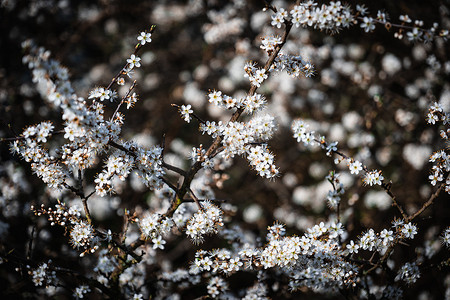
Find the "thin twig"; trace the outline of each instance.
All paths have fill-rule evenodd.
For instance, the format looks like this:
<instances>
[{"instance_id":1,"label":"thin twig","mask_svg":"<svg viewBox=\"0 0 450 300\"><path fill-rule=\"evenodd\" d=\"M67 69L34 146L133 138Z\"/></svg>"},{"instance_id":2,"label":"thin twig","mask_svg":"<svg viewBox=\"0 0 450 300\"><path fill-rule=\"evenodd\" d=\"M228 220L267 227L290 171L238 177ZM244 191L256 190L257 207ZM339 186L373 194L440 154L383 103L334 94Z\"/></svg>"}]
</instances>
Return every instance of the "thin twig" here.
<instances>
[{"instance_id":1,"label":"thin twig","mask_svg":"<svg viewBox=\"0 0 450 300\"><path fill-rule=\"evenodd\" d=\"M109 145L113 147L123 151L128 154L134 157L135 158L136 158L136 154L128 149L117 143L111 140L109 140L108 142L108 146Z\"/></svg>"},{"instance_id":2,"label":"thin twig","mask_svg":"<svg viewBox=\"0 0 450 300\"><path fill-rule=\"evenodd\" d=\"M200 203L199 200L190 188L189 189L189 193L191 194L192 198L197 205L199 209L203 211L203 208Z\"/></svg>"},{"instance_id":3,"label":"thin twig","mask_svg":"<svg viewBox=\"0 0 450 300\"><path fill-rule=\"evenodd\" d=\"M402 218L406 220L408 216L407 215L404 211L400 204L397 201L396 197L392 192L391 190L392 184L391 182L387 183L383 180L381 186L388 195L390 196L393 203L392 205L396 207L399 211L402 216ZM331 150L331 152L336 154L347 160L351 158L339 151L335 150ZM328 145L329 144L324 141L320 141L320 140L315 139L313 140L322 145L323 145L326 149ZM368 172L367 168L368 167L364 166L364 172Z\"/></svg>"},{"instance_id":4,"label":"thin twig","mask_svg":"<svg viewBox=\"0 0 450 300\"><path fill-rule=\"evenodd\" d=\"M197 201L200 202L209 201L213 202L222 203L229 201L225 199L201 199L197 198ZM195 200L191 198L184 198L183 201L185 203L190 203L195 202Z\"/></svg>"},{"instance_id":5,"label":"thin twig","mask_svg":"<svg viewBox=\"0 0 450 300\"><path fill-rule=\"evenodd\" d=\"M84 195L84 192L80 189L74 187L64 182L63 185L68 189L78 196L79 196L82 201L85 214L87 220L90 226L91 224L92 226L92 220L88 206L87 202L88 198Z\"/></svg>"},{"instance_id":6,"label":"thin twig","mask_svg":"<svg viewBox=\"0 0 450 300\"><path fill-rule=\"evenodd\" d=\"M425 209L431 205L438 196L442 190L445 185L445 181L444 181L435 192L430 197L416 213L405 218L404 218L406 222L410 222L422 213ZM394 249L394 248L397 244L403 242L399 239L396 239L389 247L383 256L376 265L375 265L366 272L366 274L370 274L372 272L380 266L383 265Z\"/></svg>"},{"instance_id":7,"label":"thin twig","mask_svg":"<svg viewBox=\"0 0 450 300\"><path fill-rule=\"evenodd\" d=\"M126 63L124 67L114 76L109 84L106 89L108 91L117 80L121 75L125 74L128 67L129 63ZM133 54L136 55L142 47L143 46L139 43L138 43L135 48L135 50ZM152 25L150 30L149 33L152 33L156 27L156 25Z\"/></svg>"},{"instance_id":8,"label":"thin twig","mask_svg":"<svg viewBox=\"0 0 450 300\"><path fill-rule=\"evenodd\" d=\"M131 247L126 246L124 243L117 242L116 240L112 239L110 241L114 247L121 249L124 253L131 256L138 262L142 261L142 257L135 253L133 248ZM96 234L101 236L106 237L106 233L96 230Z\"/></svg>"},{"instance_id":9,"label":"thin twig","mask_svg":"<svg viewBox=\"0 0 450 300\"><path fill-rule=\"evenodd\" d=\"M128 229L129 223L129 219L130 217L127 209L125 209L124 214L124 222L122 230L122 235L120 239L120 242L123 244L125 244L126 236Z\"/></svg>"},{"instance_id":10,"label":"thin twig","mask_svg":"<svg viewBox=\"0 0 450 300\"><path fill-rule=\"evenodd\" d=\"M426 208L430 206L439 195L442 190L446 185L446 180L444 180L440 185L439 187L430 197L423 205L421 208L412 215L408 216L410 217L405 218L406 222L410 222L411 221L421 214Z\"/></svg>"},{"instance_id":11,"label":"thin twig","mask_svg":"<svg viewBox=\"0 0 450 300\"><path fill-rule=\"evenodd\" d=\"M0 138L0 142L14 141L24 139L26 138L23 136L18 136L16 137L4 138Z\"/></svg>"},{"instance_id":12,"label":"thin twig","mask_svg":"<svg viewBox=\"0 0 450 300\"><path fill-rule=\"evenodd\" d=\"M193 112L190 114L201 123L203 124L207 123ZM176 107L179 112L180 112L181 108L182 107L176 104L171 104L172 107Z\"/></svg>"},{"instance_id":13,"label":"thin twig","mask_svg":"<svg viewBox=\"0 0 450 300\"><path fill-rule=\"evenodd\" d=\"M397 203L396 197L391 191L391 185L393 185L389 182L390 183L385 183L384 180L383 180L381 185L387 194L390 196L394 206L397 207L397 208L405 221L407 219L407 215L406 214L398 202Z\"/></svg>"},{"instance_id":14,"label":"thin twig","mask_svg":"<svg viewBox=\"0 0 450 300\"><path fill-rule=\"evenodd\" d=\"M136 86L136 80L134 80L132 85L131 86L128 90L126 94L126 95L123 96L120 102L116 108L116 109L110 119L110 121L113 121L121 106L124 102L126 98L127 99L131 92Z\"/></svg>"},{"instance_id":15,"label":"thin twig","mask_svg":"<svg viewBox=\"0 0 450 300\"><path fill-rule=\"evenodd\" d=\"M92 191L90 194L85 197L86 199L86 200L90 198L95 192L96 191Z\"/></svg>"}]
</instances>

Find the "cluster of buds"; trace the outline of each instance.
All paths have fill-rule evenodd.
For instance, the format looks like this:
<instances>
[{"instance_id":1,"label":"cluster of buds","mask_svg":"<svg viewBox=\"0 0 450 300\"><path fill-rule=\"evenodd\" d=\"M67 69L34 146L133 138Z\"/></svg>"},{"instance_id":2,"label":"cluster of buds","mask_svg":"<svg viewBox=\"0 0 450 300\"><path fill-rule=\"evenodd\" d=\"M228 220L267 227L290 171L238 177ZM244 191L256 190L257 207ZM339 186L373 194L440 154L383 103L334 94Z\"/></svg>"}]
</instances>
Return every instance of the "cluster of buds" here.
<instances>
[{"instance_id":1,"label":"cluster of buds","mask_svg":"<svg viewBox=\"0 0 450 300\"><path fill-rule=\"evenodd\" d=\"M31 209L35 214L37 216L47 215L47 217L50 222L51 226L57 225L64 226L71 223L75 222L81 218L81 210L78 206L74 205L69 208L63 203L58 200L58 204L55 205L55 209L50 208L45 208L45 205L43 203L38 209L31 205Z\"/></svg>"},{"instance_id":2,"label":"cluster of buds","mask_svg":"<svg viewBox=\"0 0 450 300\"><path fill-rule=\"evenodd\" d=\"M55 205L55 209L47 208L42 204L39 208L31 207L31 210L38 216L47 215L49 221L52 226L57 225L64 227L69 234L70 242L75 249L82 249L83 251L79 256L83 256L87 253L94 253L99 247L99 238L95 235L95 231L91 224L82 218L81 213L81 209L75 205L69 208L58 200L58 204Z\"/></svg>"}]
</instances>

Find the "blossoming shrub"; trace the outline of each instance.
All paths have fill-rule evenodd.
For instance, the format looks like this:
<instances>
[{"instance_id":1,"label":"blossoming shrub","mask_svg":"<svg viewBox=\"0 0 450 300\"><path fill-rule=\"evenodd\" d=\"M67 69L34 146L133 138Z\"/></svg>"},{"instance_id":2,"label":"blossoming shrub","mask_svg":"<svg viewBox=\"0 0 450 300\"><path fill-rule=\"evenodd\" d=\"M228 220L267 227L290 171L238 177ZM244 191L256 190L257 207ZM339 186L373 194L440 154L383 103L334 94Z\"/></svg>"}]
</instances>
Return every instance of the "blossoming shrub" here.
<instances>
[{"instance_id":1,"label":"blossoming shrub","mask_svg":"<svg viewBox=\"0 0 450 300\"><path fill-rule=\"evenodd\" d=\"M11 25L10 46L21 44L22 61L29 70L10 70L12 88L1 85L6 127L2 131L1 219L0 225L2 281L9 286L1 292L7 297L56 297L130 299L192 299L196 298L251 299L347 298L357 299L450 298L448 195L450 191L450 160L448 150L450 95L448 49L448 18L445 5L411 12L366 7L337 1L323 4L312 1L278 1L261 6L243 1L224 2L198 1L126 5L120 2L104 7L90 3L61 1L57 7L44 2L26 7L13 1L2 4ZM62 25L47 33L52 39L22 39L26 22ZM134 11L151 15L151 19L137 21ZM56 18L45 22L41 20L46 14ZM103 39L98 31L101 27L108 36ZM70 68L64 67L55 57L63 60ZM48 44L54 54L40 46Z\"/></svg>"}]
</instances>

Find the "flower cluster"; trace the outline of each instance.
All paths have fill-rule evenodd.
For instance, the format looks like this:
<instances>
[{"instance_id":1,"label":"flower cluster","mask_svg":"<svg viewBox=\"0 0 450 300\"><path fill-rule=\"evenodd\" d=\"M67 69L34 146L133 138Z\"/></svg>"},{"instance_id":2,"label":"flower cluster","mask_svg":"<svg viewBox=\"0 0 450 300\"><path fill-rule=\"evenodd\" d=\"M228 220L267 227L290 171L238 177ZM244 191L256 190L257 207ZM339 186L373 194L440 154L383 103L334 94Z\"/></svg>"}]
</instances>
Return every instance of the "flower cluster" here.
<instances>
[{"instance_id":1,"label":"flower cluster","mask_svg":"<svg viewBox=\"0 0 450 300\"><path fill-rule=\"evenodd\" d=\"M81 285L77 287L76 287L74 292L73 295L76 299L80 299L84 298L85 294L86 294L91 291L89 287L90 286L85 285Z\"/></svg>"},{"instance_id":2,"label":"flower cluster","mask_svg":"<svg viewBox=\"0 0 450 300\"><path fill-rule=\"evenodd\" d=\"M420 271L417 264L415 263L411 263L407 262L400 268L396 277L395 278L396 281L402 280L403 281L410 285L416 282L420 277Z\"/></svg>"},{"instance_id":3,"label":"flower cluster","mask_svg":"<svg viewBox=\"0 0 450 300\"><path fill-rule=\"evenodd\" d=\"M268 74L267 76L266 71L264 68L257 68L254 63L250 62L249 62L245 64L244 68L245 74L244 76L249 79L250 82L253 86L260 87L260 86L264 80L268 78Z\"/></svg>"},{"instance_id":4,"label":"flower cluster","mask_svg":"<svg viewBox=\"0 0 450 300\"><path fill-rule=\"evenodd\" d=\"M274 164L274 155L269 151L265 145L258 145L250 147L247 151L247 158L250 164L258 173L261 177L272 178L276 177L279 173L278 168Z\"/></svg>"},{"instance_id":5,"label":"flower cluster","mask_svg":"<svg viewBox=\"0 0 450 300\"><path fill-rule=\"evenodd\" d=\"M107 276L114 272L115 268L117 267L118 263L115 257L108 254L106 249L99 251L99 255L97 265L96 265L93 270L101 274L98 276L102 276L106 275Z\"/></svg>"},{"instance_id":6,"label":"flower cluster","mask_svg":"<svg viewBox=\"0 0 450 300\"><path fill-rule=\"evenodd\" d=\"M315 141L314 131L309 131L307 130L309 126L309 125L304 122L303 120L297 119L292 122L292 124L291 128L293 132L293 136L297 141L298 142L303 142L305 146L311 145L315 145L319 144Z\"/></svg>"},{"instance_id":7,"label":"flower cluster","mask_svg":"<svg viewBox=\"0 0 450 300\"><path fill-rule=\"evenodd\" d=\"M50 268L51 261L48 261L50 262L40 264L36 269L32 270L29 271L29 275L32 276L32 280L35 286L46 286L44 287L52 286L56 286L58 281L56 276L56 272Z\"/></svg>"},{"instance_id":8,"label":"flower cluster","mask_svg":"<svg viewBox=\"0 0 450 300\"><path fill-rule=\"evenodd\" d=\"M286 71L290 75L297 78L303 76L308 78L314 75L315 71L314 67L309 61L305 60L302 56L298 55L294 56L285 54L280 51L275 59L275 63L269 71Z\"/></svg>"},{"instance_id":9,"label":"flower cluster","mask_svg":"<svg viewBox=\"0 0 450 300\"><path fill-rule=\"evenodd\" d=\"M220 91L213 90L208 94L209 102L219 107L226 109L239 108L243 108L246 113L251 114L261 110L265 107L266 101L265 97L261 94L255 93L251 95L248 95L244 98L240 99L236 99L224 94ZM210 122L208 121L204 124L202 124L202 128L207 128L201 131L207 131L209 135L213 135L216 131L214 131L215 126L215 122Z\"/></svg>"},{"instance_id":10,"label":"flower cluster","mask_svg":"<svg viewBox=\"0 0 450 300\"><path fill-rule=\"evenodd\" d=\"M285 10L280 8L278 12L272 16L272 25L280 28L283 22L289 20L297 27L301 26L306 27L308 26L322 30L326 30L334 32L344 28L348 28L353 22L355 18L352 14L351 10L349 6L342 5L340 1L332 1L329 5L323 4L319 7L317 1L309 0L296 5L295 5L289 14Z\"/></svg>"},{"instance_id":11,"label":"flower cluster","mask_svg":"<svg viewBox=\"0 0 450 300\"><path fill-rule=\"evenodd\" d=\"M281 37L275 36L269 36L271 37L263 38L262 39L260 47L260 48L268 53L268 55L271 55L272 53L278 45L282 44L282 40Z\"/></svg>"},{"instance_id":12,"label":"flower cluster","mask_svg":"<svg viewBox=\"0 0 450 300\"><path fill-rule=\"evenodd\" d=\"M318 7L314 9L315 4L311 1L299 6L295 6L291 13L293 17L293 23L298 27L299 25L306 26L304 25L313 26L320 29L333 30L338 30L332 27L341 28L339 27L348 28L354 20L351 10L348 6L342 5L340 1L332 2L328 5L322 5L319 9Z\"/></svg>"},{"instance_id":13,"label":"flower cluster","mask_svg":"<svg viewBox=\"0 0 450 300\"><path fill-rule=\"evenodd\" d=\"M270 227L267 236L268 244L261 249L253 249L247 246L240 250L235 254L228 250L222 249L208 252L199 250L189 272L195 274L202 272L222 273L229 274L241 270L264 267L264 269L275 268L289 277L289 287L294 290L307 286L319 291L330 291L346 285L356 285L356 267L346 261L344 251L340 249L338 239L345 234L341 224L332 222L328 224L322 223L309 229L303 237L294 236L285 238L285 227L279 223Z\"/></svg>"},{"instance_id":14,"label":"flower cluster","mask_svg":"<svg viewBox=\"0 0 450 300\"><path fill-rule=\"evenodd\" d=\"M216 276L210 279L207 286L208 294L212 297L214 298L223 293L228 289L228 284L223 278Z\"/></svg>"},{"instance_id":15,"label":"flower cluster","mask_svg":"<svg viewBox=\"0 0 450 300\"><path fill-rule=\"evenodd\" d=\"M271 137L275 130L274 118L269 115L258 115L246 124L239 122L230 122L220 130L223 144L225 148L222 155L225 157L234 157L235 154L239 155L247 153L247 158L252 166L258 171L261 176L271 178L277 175L278 173L273 163L273 156L268 150L268 148L258 145L255 146L252 144L267 140Z\"/></svg>"},{"instance_id":16,"label":"flower cluster","mask_svg":"<svg viewBox=\"0 0 450 300\"><path fill-rule=\"evenodd\" d=\"M79 256L83 256L88 252L93 253L98 249L99 245L98 246L99 239L95 234L94 228L86 221L81 217L81 210L76 204L68 208L65 203L58 202L53 210L50 206L47 210L43 204L39 208L31 207L37 216L47 215L51 225L58 225L67 228L70 240L70 242L74 248L84 250Z\"/></svg>"},{"instance_id":17,"label":"flower cluster","mask_svg":"<svg viewBox=\"0 0 450 300\"><path fill-rule=\"evenodd\" d=\"M276 129L275 121L273 117L267 114L259 114L254 116L249 122L233 122L231 121L226 124L207 121L204 123L200 124L200 130L214 138L218 136L222 138L221 142L224 148L220 155L225 158L232 158L236 155L240 155L247 154L250 165L256 169L260 176L268 178L273 178L278 175L278 170L274 164L274 155L269 151L267 146L258 144L270 140ZM226 95L223 95L221 91L213 91L209 93L209 102L228 108L239 107L250 114L263 108L265 103L264 97L256 93L243 99L238 101ZM193 161L203 161L203 167L211 167L211 161L209 157L204 156L206 150L194 148L192 155Z\"/></svg>"},{"instance_id":18,"label":"flower cluster","mask_svg":"<svg viewBox=\"0 0 450 300\"><path fill-rule=\"evenodd\" d=\"M204 235L208 235L213 234L218 232L223 225L223 221L222 217L223 213L221 209L216 206L209 201L204 201L202 205L202 209L198 210L191 218L187 223L186 228L186 234L194 243L198 244L202 242L204 238Z\"/></svg>"},{"instance_id":19,"label":"flower cluster","mask_svg":"<svg viewBox=\"0 0 450 300\"><path fill-rule=\"evenodd\" d=\"M116 114L116 118L109 121L104 120L104 107L101 102L105 100L111 100L115 99L115 93L108 89L98 87L91 92L89 98L93 101L89 106L86 100L75 95L68 79L67 70L59 65L56 61L49 59L49 53L35 46L30 42L26 42L23 47L30 53L24 59L35 75L35 81L42 87L41 91L52 106L61 108L64 125L64 138L68 141L56 151L56 155L50 155L44 145L53 130L53 125L47 121L35 126L31 126L22 133L23 139L17 139L11 144L11 149L22 156L27 161L32 162L32 169L50 187L60 189L64 187L67 179L73 176L74 169L82 170L92 166L98 153L104 151L106 144L111 140L116 140L120 131L122 119L120 114Z\"/></svg>"},{"instance_id":20,"label":"flower cluster","mask_svg":"<svg viewBox=\"0 0 450 300\"><path fill-rule=\"evenodd\" d=\"M162 177L165 173L162 167L161 155L162 153L162 147L156 146L148 150L132 142L126 142L119 146L124 150L117 150L107 158L106 164L104 170L100 173L99 173L94 181L96 185L95 189L97 194L102 197L113 191L112 180L115 176L116 177L123 181L127 178L133 169L140 179L142 183L151 189L159 189L162 185Z\"/></svg>"},{"instance_id":21,"label":"flower cluster","mask_svg":"<svg viewBox=\"0 0 450 300\"><path fill-rule=\"evenodd\" d=\"M383 175L382 175L381 171L377 170L373 170L366 173L364 179L363 178L364 183L370 186L375 185L381 185L384 179Z\"/></svg>"},{"instance_id":22,"label":"flower cluster","mask_svg":"<svg viewBox=\"0 0 450 300\"><path fill-rule=\"evenodd\" d=\"M50 156L45 148L41 144L46 142L53 129L53 125L47 121L35 126L31 126L23 132L24 140L17 140L12 143L11 149L22 156L27 161L32 161L32 167L39 177L51 187L56 188L64 187L66 180L72 176L73 168L84 169L92 166L98 153L103 152L110 141L117 141L123 122L123 116L120 112L116 111L109 121L104 119L104 106L101 102L108 100L112 101L117 97L117 93L109 88L97 87L91 91L88 98L92 102L89 106L87 101L75 95L68 79L67 70L59 65L56 61L49 59L50 53L34 46L31 42L27 42L23 45L29 54L23 58L36 75L35 79L40 86L46 86L42 91L51 104L58 106L63 110L63 120L65 120L64 137L69 142L62 146L56 157ZM132 143L124 143L120 146L133 153L119 153L108 158L107 170L99 174L95 181L97 194L103 196L112 191L111 178L116 174L122 181L127 177L134 164L140 177L145 184L152 188L159 188L162 183L160 177L163 175L159 160L161 149L157 147L150 150L145 150ZM129 74L134 67L140 67L140 58L134 54L132 54L121 74ZM127 103L127 110L137 102L137 95L129 92L122 100L120 104ZM151 33L143 33L137 38L142 45L151 42ZM60 161L68 168L61 166ZM48 76L41 76L47 72Z\"/></svg>"},{"instance_id":23,"label":"flower cluster","mask_svg":"<svg viewBox=\"0 0 450 300\"><path fill-rule=\"evenodd\" d=\"M347 250L350 254L353 253L358 253L360 250L377 251L383 254L386 252L389 247L393 245L395 241L405 238L413 239L417 231L416 226L411 223L404 224L401 222L396 224L395 231L387 229L383 229L380 233L376 233L373 229L370 229L363 234L359 239L359 242L355 244L355 243L352 239L346 246Z\"/></svg>"},{"instance_id":24,"label":"flower cluster","mask_svg":"<svg viewBox=\"0 0 450 300\"><path fill-rule=\"evenodd\" d=\"M70 236L71 242L74 248L91 248L91 252L94 252L98 247L97 245L93 246L92 245L94 238L94 230L92 226L85 221L74 222L74 223L69 234Z\"/></svg>"},{"instance_id":25,"label":"flower cluster","mask_svg":"<svg viewBox=\"0 0 450 300\"><path fill-rule=\"evenodd\" d=\"M449 174L447 173L450 172L450 156L448 153L448 149L443 149L436 152L431 155L429 161L434 164L432 168L431 173L429 176L430 183L434 186L439 182L445 181L445 191L450 194L450 177L445 178L445 174ZM444 141L448 141L450 136L450 113L444 111L442 107L439 103L436 102L430 106L429 111L427 115L427 122L434 125L437 122L441 121L445 128L440 130L440 136Z\"/></svg>"},{"instance_id":26,"label":"flower cluster","mask_svg":"<svg viewBox=\"0 0 450 300\"><path fill-rule=\"evenodd\" d=\"M153 249L164 249L165 240L163 240L162 236L167 235L170 231L174 224L172 220L168 218L162 218L162 216L158 214L147 214L145 217L139 220L139 226L143 235L145 239L151 239L153 245Z\"/></svg>"},{"instance_id":27,"label":"flower cluster","mask_svg":"<svg viewBox=\"0 0 450 300\"><path fill-rule=\"evenodd\" d=\"M272 16L272 20L271 25L280 29L284 22L290 22L297 27L312 27L316 29L329 31L333 33L349 27L354 24L360 23L360 28L367 32L371 32L376 28L376 24L381 24L389 30L394 27L399 29L394 34L396 38L403 39L405 33L408 40L412 42L431 42L437 36L447 40L450 32L446 29L439 30L439 24L435 22L431 28L427 29L423 28L424 22L420 20L412 21L408 15L400 15L399 20L401 24L396 24L390 21L388 15L379 9L376 17L369 16L368 9L363 5L356 5L356 14L353 13L350 6L341 3L341 1L331 1L328 5L324 4L320 5L315 0L308 0L294 6L289 12L283 8L278 9Z\"/></svg>"},{"instance_id":28,"label":"flower cluster","mask_svg":"<svg viewBox=\"0 0 450 300\"><path fill-rule=\"evenodd\" d=\"M102 87L98 87L90 91L88 99L94 99L99 101L102 102L105 100L109 100L109 101L113 102L115 98L115 93L110 90L106 89Z\"/></svg>"},{"instance_id":29,"label":"flower cluster","mask_svg":"<svg viewBox=\"0 0 450 300\"><path fill-rule=\"evenodd\" d=\"M211 251L209 252L201 250L196 252L195 259L190 268L189 271L190 274L198 274L202 272L210 272L214 274L221 272L225 274L229 275L240 270L244 268L243 260L241 255L232 255L233 253L226 249L221 249L219 250Z\"/></svg>"}]
</instances>

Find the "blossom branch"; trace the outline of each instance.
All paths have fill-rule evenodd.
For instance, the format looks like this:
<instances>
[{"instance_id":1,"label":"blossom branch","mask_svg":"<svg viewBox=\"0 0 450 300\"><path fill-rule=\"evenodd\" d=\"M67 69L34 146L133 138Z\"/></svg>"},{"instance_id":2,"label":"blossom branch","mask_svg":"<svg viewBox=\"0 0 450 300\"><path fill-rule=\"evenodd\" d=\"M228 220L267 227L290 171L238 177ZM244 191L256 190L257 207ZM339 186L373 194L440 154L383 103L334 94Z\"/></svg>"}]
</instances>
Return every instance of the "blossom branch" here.
<instances>
[{"instance_id":1,"label":"blossom branch","mask_svg":"<svg viewBox=\"0 0 450 300\"><path fill-rule=\"evenodd\" d=\"M106 90L109 90L112 86L117 80L121 75L127 74L127 71L126 71L129 65L129 63L127 63L112 79L108 86L107 86ZM139 50L141 49L143 45L140 43L138 43L135 47L134 53L133 53L134 55L138 54ZM152 25L149 31L149 33L153 33L156 27L156 25Z\"/></svg>"},{"instance_id":2,"label":"blossom branch","mask_svg":"<svg viewBox=\"0 0 450 300\"><path fill-rule=\"evenodd\" d=\"M406 220L407 216L403 209L397 201L396 196L392 193L391 189L392 183L386 183L384 179L383 179L381 183L381 186L384 190L390 197L392 201L392 205L396 207L402 216L403 219ZM340 156L344 159L347 160L351 159L350 157L339 151L329 147L329 145L326 141L322 139L323 140L314 139L315 141L321 145L325 149L329 149L330 151L331 152L336 154ZM367 174L368 171L366 165L365 167L364 165L364 169Z\"/></svg>"},{"instance_id":3,"label":"blossom branch","mask_svg":"<svg viewBox=\"0 0 450 300\"><path fill-rule=\"evenodd\" d=\"M123 96L120 103L117 105L116 109L110 119L111 121L114 120L114 119L120 108L123 103L124 103L125 99L127 99L131 93L131 92L136 86L136 80L134 80L133 83L128 90L126 94L126 95Z\"/></svg>"},{"instance_id":4,"label":"blossom branch","mask_svg":"<svg viewBox=\"0 0 450 300\"><path fill-rule=\"evenodd\" d=\"M189 170L184 178L183 182L176 196L176 199L173 201L171 206L163 216L164 217L168 217L173 215L176 210L183 201L184 197L188 190L192 181L197 173L202 167L202 160L199 160L193 164L193 165ZM268 72L286 41L292 27L292 23L289 21L285 21L285 29L280 42L276 47L266 62L264 68L265 71ZM219 148L223 138L218 135L214 141L206 151L204 157L210 158L212 154L217 155L216 150ZM244 111L243 107L238 107L231 117L228 122L236 122ZM250 96L254 95L258 87L253 84L246 95Z\"/></svg>"}]
</instances>

